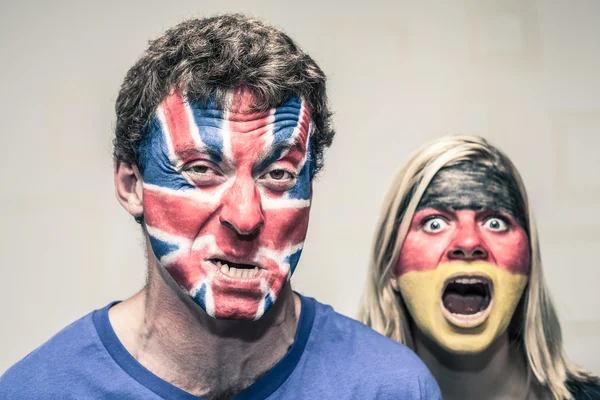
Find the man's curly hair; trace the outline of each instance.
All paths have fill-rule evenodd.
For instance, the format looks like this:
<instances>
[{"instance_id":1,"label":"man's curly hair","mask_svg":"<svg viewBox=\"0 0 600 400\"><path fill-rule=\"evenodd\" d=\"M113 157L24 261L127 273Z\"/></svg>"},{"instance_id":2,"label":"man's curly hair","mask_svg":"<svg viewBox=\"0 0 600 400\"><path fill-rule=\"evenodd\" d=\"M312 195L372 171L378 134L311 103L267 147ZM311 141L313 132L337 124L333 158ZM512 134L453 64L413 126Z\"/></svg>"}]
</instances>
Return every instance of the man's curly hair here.
<instances>
[{"instance_id":1,"label":"man's curly hair","mask_svg":"<svg viewBox=\"0 0 600 400\"><path fill-rule=\"evenodd\" d=\"M331 114L327 103L325 75L313 59L303 52L285 33L258 20L238 14L227 14L209 18L187 20L166 31L164 35L151 42L146 52L127 73L116 102L116 129L114 141L114 159L138 165L140 169L140 146L152 116L159 104L167 97L171 90L185 90L186 96L192 100L207 100L213 96L220 107L225 108L226 94L236 88L243 87L251 92L256 99L255 111L263 111L277 106L293 95L300 97L307 102L314 125L311 141L315 162L315 173L322 167L324 150L331 144L334 134L331 124Z\"/></svg>"}]
</instances>

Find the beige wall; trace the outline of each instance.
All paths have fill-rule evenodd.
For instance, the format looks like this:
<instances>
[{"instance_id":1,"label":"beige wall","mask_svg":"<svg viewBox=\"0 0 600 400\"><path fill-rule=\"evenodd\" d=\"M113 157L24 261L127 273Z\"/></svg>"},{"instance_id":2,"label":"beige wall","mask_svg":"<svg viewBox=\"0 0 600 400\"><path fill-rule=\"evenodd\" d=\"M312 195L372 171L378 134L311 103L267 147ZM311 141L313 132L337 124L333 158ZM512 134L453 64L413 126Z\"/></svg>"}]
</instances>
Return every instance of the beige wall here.
<instances>
[{"instance_id":1,"label":"beige wall","mask_svg":"<svg viewBox=\"0 0 600 400\"><path fill-rule=\"evenodd\" d=\"M237 10L260 16L285 29L319 62L330 78L330 94L338 135L327 159L326 168L314 188L314 203L308 241L294 280L295 289L331 304L344 314L354 315L357 310L376 216L392 174L412 150L430 138L459 131L484 135L510 154L525 178L539 221L546 275L562 319L568 353L576 361L600 374L600 310L598 250L600 243L600 7L599 1L474 0L470 1L390 1L345 2L343 8L321 0L295 2L246 0L238 1L140 1L2 2L0 9L0 109L3 150L0 160L0 252L2 256L0 287L0 373L71 321L114 299L123 299L144 285L144 262L141 236L137 226L113 198L110 148L114 103L122 77L144 49L146 42L185 17Z\"/></svg>"}]
</instances>

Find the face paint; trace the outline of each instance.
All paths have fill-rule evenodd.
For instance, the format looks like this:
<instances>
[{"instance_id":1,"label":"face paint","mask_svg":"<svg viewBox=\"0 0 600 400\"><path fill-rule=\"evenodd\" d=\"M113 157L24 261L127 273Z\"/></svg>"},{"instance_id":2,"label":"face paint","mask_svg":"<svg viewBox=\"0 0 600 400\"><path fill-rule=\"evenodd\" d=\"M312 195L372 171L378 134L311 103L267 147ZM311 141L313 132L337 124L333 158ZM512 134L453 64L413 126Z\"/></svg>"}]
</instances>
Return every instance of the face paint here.
<instances>
[{"instance_id":1,"label":"face paint","mask_svg":"<svg viewBox=\"0 0 600 400\"><path fill-rule=\"evenodd\" d=\"M489 173L481 173L484 166L460 164L440 171L427 189L415 214L401 251L396 270L398 286L408 309L419 330L449 352L460 353L478 353L485 349L506 330L527 282L530 262L530 256L528 236L519 221L524 218L509 186L501 181L491 181L489 185L484 185Z\"/></svg>"},{"instance_id":2,"label":"face paint","mask_svg":"<svg viewBox=\"0 0 600 400\"><path fill-rule=\"evenodd\" d=\"M527 282L527 276L520 274L514 274L487 262L478 261L473 263L457 262L440 264L437 268L425 271L412 271L404 274L398 279L399 287L408 309L416 325L420 331L450 353L465 354L475 354L484 351L506 330ZM470 282L474 280L484 280L490 283L493 291L493 296L486 310L475 316L471 315L463 317L455 316L446 309L440 294L445 292L445 287L456 282Z\"/></svg>"},{"instance_id":3,"label":"face paint","mask_svg":"<svg viewBox=\"0 0 600 400\"><path fill-rule=\"evenodd\" d=\"M521 226L525 228L525 213L522 199L520 197L518 187L511 176L500 171L496 168L474 163L463 163L441 169L430 183L419 204L418 209L431 208L460 210L464 209L477 210L483 209L501 211L513 216Z\"/></svg>"},{"instance_id":4,"label":"face paint","mask_svg":"<svg viewBox=\"0 0 600 400\"><path fill-rule=\"evenodd\" d=\"M144 219L152 248L159 262L190 297L211 316L220 319L258 319L270 308L297 265L308 226L310 203L310 184L313 168L309 142L310 118L306 103L296 98L291 98L278 107L266 112L252 112L253 97L248 93L240 89L231 94L236 100L226 111L217 107L214 101L202 102L189 101L177 93L173 93L158 107L141 150L141 164L143 168L144 191L143 195Z\"/></svg>"}]
</instances>

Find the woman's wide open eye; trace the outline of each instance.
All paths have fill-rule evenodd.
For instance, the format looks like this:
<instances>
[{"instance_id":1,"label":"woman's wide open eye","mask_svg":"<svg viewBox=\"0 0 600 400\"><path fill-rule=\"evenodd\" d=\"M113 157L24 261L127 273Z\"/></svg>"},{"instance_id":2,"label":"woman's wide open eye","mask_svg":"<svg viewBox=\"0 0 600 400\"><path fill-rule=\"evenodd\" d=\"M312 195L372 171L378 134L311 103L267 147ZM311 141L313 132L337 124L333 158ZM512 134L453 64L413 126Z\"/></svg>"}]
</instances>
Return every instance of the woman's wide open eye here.
<instances>
[{"instance_id":1,"label":"woman's wide open eye","mask_svg":"<svg viewBox=\"0 0 600 400\"><path fill-rule=\"evenodd\" d=\"M443 218L439 217L432 217L434 218L427 219L423 224L423 229L425 232L432 233L437 233L442 231L446 229L449 225L447 221Z\"/></svg>"},{"instance_id":2,"label":"woman's wide open eye","mask_svg":"<svg viewBox=\"0 0 600 400\"><path fill-rule=\"evenodd\" d=\"M508 230L508 226L507 222L502 219L498 217L490 217L492 218L488 218L483 224L483 228L484 227L492 231L499 232L503 232Z\"/></svg>"}]
</instances>

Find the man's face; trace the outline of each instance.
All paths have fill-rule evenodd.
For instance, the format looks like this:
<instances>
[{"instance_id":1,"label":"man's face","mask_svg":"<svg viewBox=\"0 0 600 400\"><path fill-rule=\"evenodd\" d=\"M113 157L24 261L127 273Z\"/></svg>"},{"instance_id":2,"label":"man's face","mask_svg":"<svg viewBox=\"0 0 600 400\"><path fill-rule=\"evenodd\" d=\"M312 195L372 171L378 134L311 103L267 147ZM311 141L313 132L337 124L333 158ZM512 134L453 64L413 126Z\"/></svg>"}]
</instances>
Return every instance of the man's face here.
<instances>
[{"instance_id":1,"label":"man's face","mask_svg":"<svg viewBox=\"0 0 600 400\"><path fill-rule=\"evenodd\" d=\"M461 354L482 352L506 330L527 282L530 265L530 254L528 236L524 229L524 213L515 199L515 190L501 174L479 164L463 163L440 171L428 187L411 222L410 228L402 248L396 270L398 286L417 328L447 351Z\"/></svg>"},{"instance_id":2,"label":"man's face","mask_svg":"<svg viewBox=\"0 0 600 400\"><path fill-rule=\"evenodd\" d=\"M142 147L144 220L154 254L180 287L203 309L214 318L252 320L260 318L272 305L297 265L307 230L309 217L313 160L310 155L309 137L310 115L304 102L293 97L280 106L264 113L250 112L254 97L242 90L231 93L236 101L226 110L218 108L213 101L205 102L189 101L174 92L158 107Z\"/></svg>"}]
</instances>

